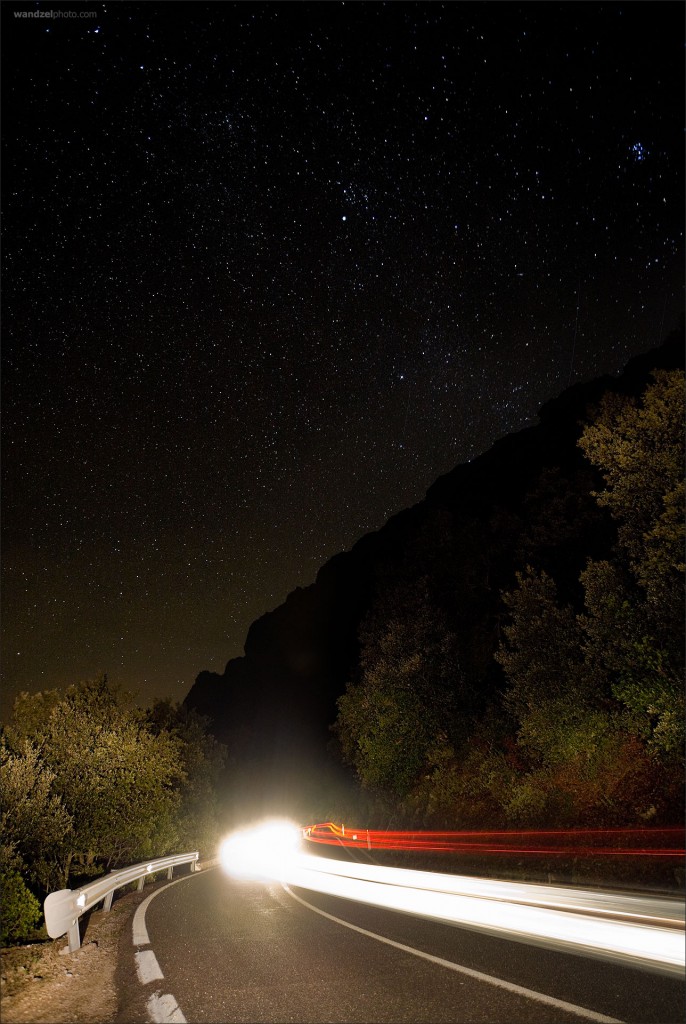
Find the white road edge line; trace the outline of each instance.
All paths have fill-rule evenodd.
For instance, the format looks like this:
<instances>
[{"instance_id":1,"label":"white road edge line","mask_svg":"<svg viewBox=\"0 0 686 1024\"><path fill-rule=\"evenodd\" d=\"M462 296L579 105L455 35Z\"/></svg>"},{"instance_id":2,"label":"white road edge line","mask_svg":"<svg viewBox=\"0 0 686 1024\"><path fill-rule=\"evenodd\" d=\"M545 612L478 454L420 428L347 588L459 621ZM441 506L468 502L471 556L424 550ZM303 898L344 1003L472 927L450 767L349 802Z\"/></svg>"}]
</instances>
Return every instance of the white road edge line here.
<instances>
[{"instance_id":1,"label":"white road edge line","mask_svg":"<svg viewBox=\"0 0 686 1024\"><path fill-rule=\"evenodd\" d=\"M138 907L134 915L133 922L133 945L138 946L149 945L150 941L145 922L145 914L148 906L154 898L166 889L196 876L197 872L193 872L189 875L186 875L171 882L150 894Z\"/></svg>"},{"instance_id":2,"label":"white road edge line","mask_svg":"<svg viewBox=\"0 0 686 1024\"><path fill-rule=\"evenodd\" d=\"M310 910L338 924L400 950L465 975L479 981L487 983L524 997L601 1024L624 1024L619 1020L555 998L455 963L403 944L365 929L332 915L309 903L293 892L286 883L282 883L284 889L294 899Z\"/></svg>"},{"instance_id":3,"label":"white road edge line","mask_svg":"<svg viewBox=\"0 0 686 1024\"><path fill-rule=\"evenodd\" d=\"M158 991L148 998L146 1005L149 1019L153 1024L188 1024L174 996L167 994L163 995ZM168 883L150 894L138 907L134 915L132 928L133 944L137 946L150 945L150 940L145 921L145 913L150 902L162 892L174 885L197 876L200 872L191 873ZM163 980L164 976L152 949L135 952L135 959L138 976L143 985L155 980Z\"/></svg>"}]
</instances>

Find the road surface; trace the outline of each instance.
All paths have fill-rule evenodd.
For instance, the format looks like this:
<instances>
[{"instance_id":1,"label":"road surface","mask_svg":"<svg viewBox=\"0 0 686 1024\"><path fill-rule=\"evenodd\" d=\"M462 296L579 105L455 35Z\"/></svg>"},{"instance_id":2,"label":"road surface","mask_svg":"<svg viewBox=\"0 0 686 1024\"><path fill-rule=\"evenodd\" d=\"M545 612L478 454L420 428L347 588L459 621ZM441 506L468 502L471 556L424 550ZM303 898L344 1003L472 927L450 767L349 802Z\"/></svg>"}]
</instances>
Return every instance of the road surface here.
<instances>
[{"instance_id":1,"label":"road surface","mask_svg":"<svg viewBox=\"0 0 686 1024\"><path fill-rule=\"evenodd\" d=\"M154 894L144 913L145 934L128 932L122 939L117 979L120 1003L116 1024L136 1024L152 1019L195 1022L362 1022L494 1024L561 1024L608 1020L654 1024L679 1024L684 1020L683 980L594 959L545 949L301 889L289 889L277 882L236 881L217 868L180 880Z\"/></svg>"}]
</instances>

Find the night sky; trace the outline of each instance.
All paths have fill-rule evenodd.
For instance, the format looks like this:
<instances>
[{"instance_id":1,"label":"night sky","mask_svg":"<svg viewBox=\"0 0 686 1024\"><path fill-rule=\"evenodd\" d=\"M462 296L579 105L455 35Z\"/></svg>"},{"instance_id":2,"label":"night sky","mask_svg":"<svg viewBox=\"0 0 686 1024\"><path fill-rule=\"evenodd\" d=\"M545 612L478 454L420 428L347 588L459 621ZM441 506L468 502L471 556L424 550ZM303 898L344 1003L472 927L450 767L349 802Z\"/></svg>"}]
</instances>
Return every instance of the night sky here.
<instances>
[{"instance_id":1,"label":"night sky","mask_svg":"<svg viewBox=\"0 0 686 1024\"><path fill-rule=\"evenodd\" d=\"M240 653L250 622L314 579L321 563L423 496L434 478L489 448L496 439L533 421L541 404L574 382L621 369L629 357L655 346L676 325L683 306L683 13L682 3L122 3L18 4L2 4L4 49L3 712L18 690L64 685L104 672L148 701L156 695L182 699L201 669L218 670ZM95 12L88 18L19 18L15 11Z\"/></svg>"}]
</instances>

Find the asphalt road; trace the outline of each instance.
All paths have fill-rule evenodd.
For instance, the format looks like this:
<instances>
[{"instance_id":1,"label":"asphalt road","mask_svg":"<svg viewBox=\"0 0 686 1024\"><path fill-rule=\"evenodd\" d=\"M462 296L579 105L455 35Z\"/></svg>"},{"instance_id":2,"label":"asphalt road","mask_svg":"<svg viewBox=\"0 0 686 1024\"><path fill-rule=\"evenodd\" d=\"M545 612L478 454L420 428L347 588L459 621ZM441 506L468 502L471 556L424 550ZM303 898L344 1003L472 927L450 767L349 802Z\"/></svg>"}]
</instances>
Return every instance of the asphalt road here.
<instances>
[{"instance_id":1,"label":"asphalt road","mask_svg":"<svg viewBox=\"0 0 686 1024\"><path fill-rule=\"evenodd\" d=\"M235 881L216 868L172 884L152 897L145 914L149 944L134 946L130 929L122 938L117 979L121 1002L116 1024L137 1024L151 1019L151 1012L161 1020L199 1022L362 1022L496 1024L549 1024L609 1020L655 1024L680 1024L684 1019L684 986L681 980L576 955L557 952L303 890L288 891L280 884ZM134 956L153 952L158 977L139 976Z\"/></svg>"}]
</instances>

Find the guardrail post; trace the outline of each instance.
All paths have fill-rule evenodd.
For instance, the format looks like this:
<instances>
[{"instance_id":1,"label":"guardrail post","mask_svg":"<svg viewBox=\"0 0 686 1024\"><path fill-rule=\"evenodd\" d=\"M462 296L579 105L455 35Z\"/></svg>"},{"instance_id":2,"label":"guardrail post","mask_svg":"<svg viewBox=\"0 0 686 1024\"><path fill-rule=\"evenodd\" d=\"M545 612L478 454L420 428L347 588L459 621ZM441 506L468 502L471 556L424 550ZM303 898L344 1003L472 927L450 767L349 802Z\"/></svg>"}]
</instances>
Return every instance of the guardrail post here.
<instances>
[{"instance_id":1,"label":"guardrail post","mask_svg":"<svg viewBox=\"0 0 686 1024\"><path fill-rule=\"evenodd\" d=\"M80 937L79 920L77 918L68 930L68 935L69 951L73 953L80 948L81 942Z\"/></svg>"},{"instance_id":2,"label":"guardrail post","mask_svg":"<svg viewBox=\"0 0 686 1024\"><path fill-rule=\"evenodd\" d=\"M167 879L171 880L173 876L173 866L169 866L169 867L167 871Z\"/></svg>"},{"instance_id":3,"label":"guardrail post","mask_svg":"<svg viewBox=\"0 0 686 1024\"><path fill-rule=\"evenodd\" d=\"M114 891L112 891L104 898L103 909L105 911L110 911L113 899Z\"/></svg>"},{"instance_id":4,"label":"guardrail post","mask_svg":"<svg viewBox=\"0 0 686 1024\"><path fill-rule=\"evenodd\" d=\"M138 882L137 891L142 891L144 887L145 878L145 874L139 878Z\"/></svg>"}]
</instances>

